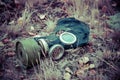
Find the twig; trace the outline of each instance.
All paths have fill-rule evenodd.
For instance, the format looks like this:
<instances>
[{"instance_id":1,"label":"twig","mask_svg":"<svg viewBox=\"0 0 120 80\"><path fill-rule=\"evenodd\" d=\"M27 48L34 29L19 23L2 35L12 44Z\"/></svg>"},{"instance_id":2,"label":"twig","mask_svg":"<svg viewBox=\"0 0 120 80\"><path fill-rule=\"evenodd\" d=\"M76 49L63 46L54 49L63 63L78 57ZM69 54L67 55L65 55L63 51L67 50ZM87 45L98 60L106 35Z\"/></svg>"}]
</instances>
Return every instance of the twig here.
<instances>
[{"instance_id":1,"label":"twig","mask_svg":"<svg viewBox=\"0 0 120 80\"><path fill-rule=\"evenodd\" d=\"M95 57L104 62L112 68L117 71L118 69L114 66L105 60L93 54L90 54L94 57Z\"/></svg>"}]
</instances>

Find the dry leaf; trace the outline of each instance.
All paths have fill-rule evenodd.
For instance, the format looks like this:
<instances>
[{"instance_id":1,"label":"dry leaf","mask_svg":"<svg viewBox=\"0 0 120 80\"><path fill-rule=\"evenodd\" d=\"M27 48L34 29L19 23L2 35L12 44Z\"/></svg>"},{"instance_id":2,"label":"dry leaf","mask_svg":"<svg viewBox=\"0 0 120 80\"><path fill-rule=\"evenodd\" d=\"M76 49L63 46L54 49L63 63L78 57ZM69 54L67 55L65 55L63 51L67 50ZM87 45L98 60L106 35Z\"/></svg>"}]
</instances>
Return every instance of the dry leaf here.
<instances>
[{"instance_id":1,"label":"dry leaf","mask_svg":"<svg viewBox=\"0 0 120 80\"><path fill-rule=\"evenodd\" d=\"M13 20L10 22L9 23L10 25L15 24L15 21Z\"/></svg>"},{"instance_id":2,"label":"dry leaf","mask_svg":"<svg viewBox=\"0 0 120 80\"><path fill-rule=\"evenodd\" d=\"M64 80L71 80L71 74L67 72L67 73L64 74Z\"/></svg>"},{"instance_id":3,"label":"dry leaf","mask_svg":"<svg viewBox=\"0 0 120 80\"><path fill-rule=\"evenodd\" d=\"M30 26L30 31L34 31L35 30L34 26Z\"/></svg>"},{"instance_id":4,"label":"dry leaf","mask_svg":"<svg viewBox=\"0 0 120 80\"><path fill-rule=\"evenodd\" d=\"M24 23L24 19L25 18L21 17L17 20L17 24L22 25Z\"/></svg>"},{"instance_id":5,"label":"dry leaf","mask_svg":"<svg viewBox=\"0 0 120 80\"><path fill-rule=\"evenodd\" d=\"M39 17L41 19L45 19L46 15L44 14L40 14Z\"/></svg>"},{"instance_id":6,"label":"dry leaf","mask_svg":"<svg viewBox=\"0 0 120 80\"><path fill-rule=\"evenodd\" d=\"M82 57L83 63L87 63L89 60L89 58L87 57Z\"/></svg>"},{"instance_id":7,"label":"dry leaf","mask_svg":"<svg viewBox=\"0 0 120 80\"><path fill-rule=\"evenodd\" d=\"M35 33L29 32L27 33L31 36L35 36L37 34Z\"/></svg>"},{"instance_id":8,"label":"dry leaf","mask_svg":"<svg viewBox=\"0 0 120 80\"><path fill-rule=\"evenodd\" d=\"M95 65L94 64L90 64L89 67L91 69L95 68Z\"/></svg>"},{"instance_id":9,"label":"dry leaf","mask_svg":"<svg viewBox=\"0 0 120 80\"><path fill-rule=\"evenodd\" d=\"M0 47L3 47L4 45L1 41L0 43Z\"/></svg>"},{"instance_id":10,"label":"dry leaf","mask_svg":"<svg viewBox=\"0 0 120 80\"><path fill-rule=\"evenodd\" d=\"M83 68L81 69L84 70L88 70L89 68L89 64L84 64Z\"/></svg>"},{"instance_id":11,"label":"dry leaf","mask_svg":"<svg viewBox=\"0 0 120 80\"><path fill-rule=\"evenodd\" d=\"M68 67L66 67L65 70L67 72L73 74L72 70Z\"/></svg>"},{"instance_id":12,"label":"dry leaf","mask_svg":"<svg viewBox=\"0 0 120 80\"><path fill-rule=\"evenodd\" d=\"M83 61L80 59L78 62L81 68L83 65Z\"/></svg>"},{"instance_id":13,"label":"dry leaf","mask_svg":"<svg viewBox=\"0 0 120 80\"><path fill-rule=\"evenodd\" d=\"M80 76L84 75L85 71L84 73L84 70L78 69L80 70L77 70L75 74L78 76Z\"/></svg>"}]
</instances>

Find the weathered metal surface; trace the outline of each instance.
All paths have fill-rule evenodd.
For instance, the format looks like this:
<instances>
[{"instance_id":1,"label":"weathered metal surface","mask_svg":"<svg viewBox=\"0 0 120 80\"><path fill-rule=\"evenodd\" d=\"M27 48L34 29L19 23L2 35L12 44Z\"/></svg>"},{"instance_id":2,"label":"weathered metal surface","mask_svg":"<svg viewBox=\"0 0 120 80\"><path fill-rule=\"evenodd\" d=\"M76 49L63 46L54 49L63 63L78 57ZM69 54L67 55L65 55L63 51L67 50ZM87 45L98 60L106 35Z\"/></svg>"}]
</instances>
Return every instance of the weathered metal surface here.
<instances>
[{"instance_id":1,"label":"weathered metal surface","mask_svg":"<svg viewBox=\"0 0 120 80\"><path fill-rule=\"evenodd\" d=\"M25 66L30 66L36 64L38 61L39 63L41 52L41 48L36 41L32 38L25 38L27 39L23 39L17 42L16 45L16 51L18 59L20 59L20 60L23 64Z\"/></svg>"}]
</instances>

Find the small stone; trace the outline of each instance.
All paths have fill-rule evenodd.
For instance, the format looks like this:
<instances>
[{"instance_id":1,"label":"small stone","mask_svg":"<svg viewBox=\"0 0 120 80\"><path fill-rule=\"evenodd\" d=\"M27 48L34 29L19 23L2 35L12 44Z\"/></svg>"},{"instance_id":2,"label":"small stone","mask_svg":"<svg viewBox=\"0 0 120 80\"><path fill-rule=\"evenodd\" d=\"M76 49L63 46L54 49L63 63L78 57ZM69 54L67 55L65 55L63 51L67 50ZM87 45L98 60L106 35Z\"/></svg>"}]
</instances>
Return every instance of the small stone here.
<instances>
[{"instance_id":1,"label":"small stone","mask_svg":"<svg viewBox=\"0 0 120 80\"><path fill-rule=\"evenodd\" d=\"M65 70L67 72L73 74L72 70L68 67L66 67Z\"/></svg>"},{"instance_id":2,"label":"small stone","mask_svg":"<svg viewBox=\"0 0 120 80\"><path fill-rule=\"evenodd\" d=\"M4 45L1 41L0 43L0 47L3 47Z\"/></svg>"},{"instance_id":3,"label":"small stone","mask_svg":"<svg viewBox=\"0 0 120 80\"><path fill-rule=\"evenodd\" d=\"M86 57L81 58L83 59L83 63L86 63L90 60L88 59L90 58Z\"/></svg>"},{"instance_id":4,"label":"small stone","mask_svg":"<svg viewBox=\"0 0 120 80\"><path fill-rule=\"evenodd\" d=\"M10 25L15 24L15 23L14 19L13 21L9 22Z\"/></svg>"},{"instance_id":5,"label":"small stone","mask_svg":"<svg viewBox=\"0 0 120 80\"><path fill-rule=\"evenodd\" d=\"M89 67L91 69L95 68L95 65L94 64L90 64Z\"/></svg>"},{"instance_id":6,"label":"small stone","mask_svg":"<svg viewBox=\"0 0 120 80\"><path fill-rule=\"evenodd\" d=\"M78 62L80 65L80 67L83 66L83 62L81 58Z\"/></svg>"},{"instance_id":7,"label":"small stone","mask_svg":"<svg viewBox=\"0 0 120 80\"><path fill-rule=\"evenodd\" d=\"M118 57L120 54L120 52L117 52Z\"/></svg>"},{"instance_id":8,"label":"small stone","mask_svg":"<svg viewBox=\"0 0 120 80\"><path fill-rule=\"evenodd\" d=\"M64 80L71 80L71 74L67 72L64 74Z\"/></svg>"},{"instance_id":9,"label":"small stone","mask_svg":"<svg viewBox=\"0 0 120 80\"><path fill-rule=\"evenodd\" d=\"M89 64L85 64L83 67L83 70L88 70L89 68Z\"/></svg>"},{"instance_id":10,"label":"small stone","mask_svg":"<svg viewBox=\"0 0 120 80\"><path fill-rule=\"evenodd\" d=\"M37 37L41 37L41 35L37 34L38 35L33 36L33 38Z\"/></svg>"},{"instance_id":11,"label":"small stone","mask_svg":"<svg viewBox=\"0 0 120 80\"><path fill-rule=\"evenodd\" d=\"M78 76L80 76L84 75L85 71L84 73L84 70L78 69L80 70L77 70L75 74Z\"/></svg>"},{"instance_id":12,"label":"small stone","mask_svg":"<svg viewBox=\"0 0 120 80\"><path fill-rule=\"evenodd\" d=\"M30 29L30 31L34 31L35 30L34 26L31 26Z\"/></svg>"},{"instance_id":13,"label":"small stone","mask_svg":"<svg viewBox=\"0 0 120 80\"><path fill-rule=\"evenodd\" d=\"M98 24L100 23L96 20L94 20L94 24Z\"/></svg>"},{"instance_id":14,"label":"small stone","mask_svg":"<svg viewBox=\"0 0 120 80\"><path fill-rule=\"evenodd\" d=\"M18 69L21 67L19 66L21 65L17 64L14 66Z\"/></svg>"},{"instance_id":15,"label":"small stone","mask_svg":"<svg viewBox=\"0 0 120 80\"><path fill-rule=\"evenodd\" d=\"M45 16L45 14L40 14L39 17L41 19L45 19L46 14Z\"/></svg>"},{"instance_id":16,"label":"small stone","mask_svg":"<svg viewBox=\"0 0 120 80\"><path fill-rule=\"evenodd\" d=\"M96 44L100 47L101 45L101 43Z\"/></svg>"},{"instance_id":17,"label":"small stone","mask_svg":"<svg viewBox=\"0 0 120 80\"><path fill-rule=\"evenodd\" d=\"M35 36L36 34L37 33L29 32L27 33L31 36Z\"/></svg>"},{"instance_id":18,"label":"small stone","mask_svg":"<svg viewBox=\"0 0 120 80\"><path fill-rule=\"evenodd\" d=\"M18 24L21 25L24 23L24 18L22 17L20 17L17 21Z\"/></svg>"}]
</instances>

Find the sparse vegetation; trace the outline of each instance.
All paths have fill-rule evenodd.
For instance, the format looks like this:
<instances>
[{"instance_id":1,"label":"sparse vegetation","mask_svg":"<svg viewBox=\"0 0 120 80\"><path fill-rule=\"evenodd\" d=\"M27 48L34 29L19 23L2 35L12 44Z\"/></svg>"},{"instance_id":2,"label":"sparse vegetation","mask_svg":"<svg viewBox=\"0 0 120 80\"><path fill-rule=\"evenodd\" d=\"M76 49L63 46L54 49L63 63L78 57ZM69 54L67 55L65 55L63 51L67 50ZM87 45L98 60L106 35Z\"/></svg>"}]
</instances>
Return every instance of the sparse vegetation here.
<instances>
[{"instance_id":1,"label":"sparse vegetation","mask_svg":"<svg viewBox=\"0 0 120 80\"><path fill-rule=\"evenodd\" d=\"M1 21L2 23L0 27L0 79L5 80L10 80L8 79L15 80L64 80L77 80L118 80L120 79L119 75L120 69L120 39L119 35L120 33L120 15L119 11L113 10L116 6L111 1L118 1L116 0L50 0L30 0L32 1L27 0L26 2L20 3L19 1L19 5L26 5L22 11L17 11L15 17L11 16L10 15L11 11L8 10L6 15L0 12L0 20L7 17L7 20ZM39 36L45 36L52 32L54 29L56 25L58 19L65 17L74 17L79 20L89 24L90 30L90 36L88 45L76 49L72 49L65 51L65 55L64 56L61 60L57 61L51 61L53 60L47 57L40 60L40 64L36 65L35 64L33 68L27 70L23 70L17 63L16 65L16 58L13 41L20 37L22 38L41 35ZM87 56L89 60L89 61L85 63L81 66L79 63L80 58ZM89 69L90 64L96 65L93 69ZM6 6L9 7L5 3L5 11L6 9L7 11ZM2 10L1 6L0 6L0 10ZM114 5L114 7L114 8L112 8L113 6L110 5ZM16 15L19 13L21 15ZM2 4L1 0L0 5ZM67 75L67 77L64 76ZM39 3L36 2L38 1ZM117 5L118 8L118 3ZM13 74L12 76L10 75Z\"/></svg>"},{"instance_id":2,"label":"sparse vegetation","mask_svg":"<svg viewBox=\"0 0 120 80\"><path fill-rule=\"evenodd\" d=\"M42 59L39 67L37 67L39 68L34 70L37 72L35 72L37 76L38 79L41 80L61 80L62 79L62 75L61 71L57 68L57 65L56 67L54 63L51 58L49 61L49 59L45 59L43 62Z\"/></svg>"}]
</instances>

